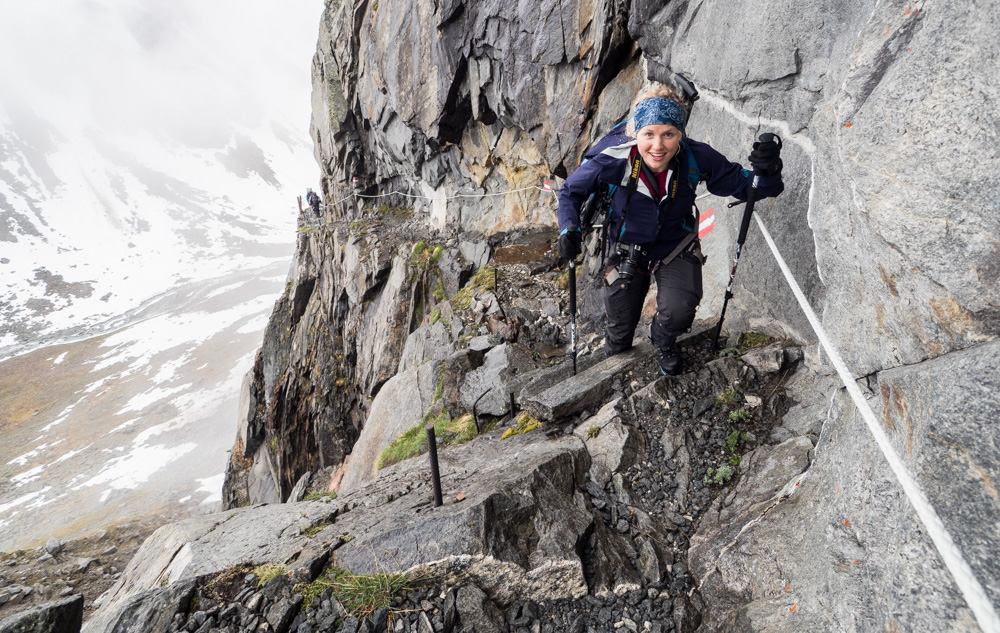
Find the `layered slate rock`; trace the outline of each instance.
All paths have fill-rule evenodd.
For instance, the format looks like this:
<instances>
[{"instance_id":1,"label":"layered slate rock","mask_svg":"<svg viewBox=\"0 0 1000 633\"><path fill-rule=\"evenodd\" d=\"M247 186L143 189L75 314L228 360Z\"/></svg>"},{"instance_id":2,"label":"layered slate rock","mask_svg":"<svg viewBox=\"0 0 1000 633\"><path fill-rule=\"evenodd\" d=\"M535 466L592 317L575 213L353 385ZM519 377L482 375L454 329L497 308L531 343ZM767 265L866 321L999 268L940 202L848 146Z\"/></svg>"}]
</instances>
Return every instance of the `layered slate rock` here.
<instances>
[{"instance_id":1,"label":"layered slate rock","mask_svg":"<svg viewBox=\"0 0 1000 633\"><path fill-rule=\"evenodd\" d=\"M584 441L591 458L590 478L602 487L607 485L614 473L625 471L645 453L645 441L643 435L627 424L623 422L616 409L621 400L616 399L603 406L596 415L588 419L575 428L574 434Z\"/></svg>"},{"instance_id":2,"label":"layered slate rock","mask_svg":"<svg viewBox=\"0 0 1000 633\"><path fill-rule=\"evenodd\" d=\"M524 385L524 378L538 365L531 350L524 346L513 343L505 343L487 351L482 366L466 374L461 389L460 399L466 410L471 411L476 408L477 413L500 416L510 413L510 393L518 394Z\"/></svg>"},{"instance_id":3,"label":"layered slate rock","mask_svg":"<svg viewBox=\"0 0 1000 633\"><path fill-rule=\"evenodd\" d=\"M501 605L528 595L539 601L578 598L592 591L599 595L621 594L638 588L642 580L626 553L630 545L619 535L606 529L580 490L591 462L584 444L574 435L551 439L539 431L502 441L496 432L439 452L445 504L434 508L426 458L412 459L382 470L375 480L327 503L305 502L264 506L199 517L161 528L142 546L94 619L94 631L117 630L111 624L135 618L157 600L183 601L189 581L227 569L237 562L255 564L317 558L317 552L332 552L338 566L362 574L425 568L450 586L477 585Z\"/></svg>"},{"instance_id":4,"label":"layered slate rock","mask_svg":"<svg viewBox=\"0 0 1000 633\"><path fill-rule=\"evenodd\" d=\"M603 404L611 392L614 381L621 374L629 371L639 363L651 361L654 349L650 343L644 340L630 350L600 362L535 395L525 398L523 406L536 417L543 420L553 420L580 412L586 409L595 409Z\"/></svg>"},{"instance_id":5,"label":"layered slate rock","mask_svg":"<svg viewBox=\"0 0 1000 633\"><path fill-rule=\"evenodd\" d=\"M0 633L79 633L82 625L84 599L82 595L76 595L63 599L38 606L0 620Z\"/></svg>"},{"instance_id":6,"label":"layered slate rock","mask_svg":"<svg viewBox=\"0 0 1000 633\"><path fill-rule=\"evenodd\" d=\"M353 537L335 550L338 563L360 573L375 572L390 561L401 569L424 564L454 584L472 581L502 603L527 595L546 600L581 596L589 590L579 551L593 552L586 563L601 570L590 589L599 592L622 592L638 587L639 576L624 554L624 544L601 528L578 489L590 462L585 446L573 436L549 439L539 431L501 441L497 431L464 445L439 452L445 505L434 509L426 458L412 459L382 471L373 483L336 500L354 507L317 535L317 539L335 539L343 533ZM359 512L360 505L373 510Z\"/></svg>"}]
</instances>

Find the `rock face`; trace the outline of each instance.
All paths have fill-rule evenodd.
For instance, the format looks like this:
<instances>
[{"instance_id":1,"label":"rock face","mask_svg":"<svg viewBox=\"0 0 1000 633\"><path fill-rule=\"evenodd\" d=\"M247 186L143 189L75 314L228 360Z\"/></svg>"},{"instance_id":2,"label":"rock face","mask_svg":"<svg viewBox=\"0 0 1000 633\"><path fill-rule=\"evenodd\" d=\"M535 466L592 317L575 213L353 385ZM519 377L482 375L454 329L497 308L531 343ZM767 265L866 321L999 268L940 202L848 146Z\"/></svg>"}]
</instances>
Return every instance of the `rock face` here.
<instances>
[{"instance_id":1,"label":"rock face","mask_svg":"<svg viewBox=\"0 0 1000 633\"><path fill-rule=\"evenodd\" d=\"M998 127L981 119L998 88L997 73L980 74L978 60L992 58L1000 46L971 12L899 2L817 3L806 12L790 1L751 11L735 6L653 2L649 0L523 4L454 1L436 4L329 3L314 64L313 133L328 192L341 194L352 176L374 191L397 185L428 199L417 202L435 223L491 231L530 222L552 223L553 200L532 191L495 198L444 200L458 191L496 192L538 184L542 176L571 173L587 144L626 114L634 91L647 78L637 69L645 62L649 78L667 80L672 72L685 73L702 91L689 132L733 158L744 158L758 128L775 130L785 138L785 194L758 207L793 270L858 374L918 361L996 337L999 302L996 284L1000 247L988 239L1000 226L991 195L998 177L989 162ZM732 324L760 327L807 341L813 338L756 229L752 230L741 265ZM725 213L705 247L710 256L706 309L716 310L739 215ZM779 39L746 35L773 31L788 35ZM955 136L943 149L938 139L944 130ZM936 59L942 42L948 42L948 60ZM720 206L723 201L710 198L703 206Z\"/></svg>"},{"instance_id":2,"label":"rock face","mask_svg":"<svg viewBox=\"0 0 1000 633\"><path fill-rule=\"evenodd\" d=\"M313 68L314 87L312 131L328 197L342 198L354 176L363 190L393 182L428 199L422 204L437 227L459 224L468 229L489 232L524 223L549 223L552 217L537 187L550 174L564 175L576 165L588 140L593 110L607 122L616 122L626 114L631 98L600 100L606 86L627 83L626 94L641 82L626 26L628 7L619 0L590 0L579 3L520 3L451 1L443 3L328 3ZM449 195L529 188L501 198L463 198L461 205L447 202Z\"/></svg>"},{"instance_id":3,"label":"rock face","mask_svg":"<svg viewBox=\"0 0 1000 633\"><path fill-rule=\"evenodd\" d=\"M312 130L327 200L335 200L318 226L303 226L287 293L278 303L252 374L226 492L227 505L285 500L302 474L341 465L394 375L440 360L446 366L443 399L454 414L470 408L463 381L504 382L503 390L542 418L597 411L610 396L604 375L587 384L532 384L531 359L512 353L523 325L560 343L559 302L518 296L501 305L481 293L472 329L439 301L455 298L470 271L484 265L499 234L537 225L554 228L555 197L536 188L547 177L558 187L592 142L627 114L632 96L645 81L684 72L702 91L687 133L742 161L757 133L776 130L783 138L785 194L755 207L852 372L866 383L898 448L996 603L1000 571L990 557L999 544L995 486L1000 462L987 417L996 407L993 385L1000 306L996 151L1000 127L992 106L1000 89L1000 75L990 66L1000 49L981 8L909 2L727 4L608 0L545 2L362 0L326 3L315 61ZM769 435L778 447L747 458L748 477L713 506L695 537L690 568L699 588L702 630L973 630L968 610L848 401L822 380ZM730 331L756 330L806 343L816 340L756 227L750 229L727 318ZM712 317L720 306L741 213L724 213L724 200L709 196L699 204L719 210L716 230L704 242L706 291L699 316ZM716 360L703 369L705 379L739 381L791 361L773 348L740 363ZM697 458L683 431L670 427L657 448L686 464ZM600 330L595 285L581 281L585 326ZM386 227L402 205L413 208L409 234L394 239ZM432 235L444 243L436 259L415 258L416 242ZM501 339L457 352L450 346L486 330ZM686 604L673 611L677 628L693 629L699 620ZM482 401L493 415L505 415L509 397ZM689 503L684 485L670 496L678 510ZM349 198L350 194L380 195L394 190L418 197ZM826 355L809 350L805 360L819 370ZM629 431L605 420L606 439ZM665 407L674 396L651 392L649 400ZM570 407L560 395L571 386L579 396ZM646 549L642 574L655 578ZM605 450L609 463L628 463Z\"/></svg>"},{"instance_id":4,"label":"rock face","mask_svg":"<svg viewBox=\"0 0 1000 633\"><path fill-rule=\"evenodd\" d=\"M435 285L446 275L429 253L416 257L414 233L400 228L401 221L389 215L361 221L302 226L286 292L277 302L252 371L246 377L241 405L238 437L228 469L223 495L224 508L285 501L302 474L339 466L352 451L376 394L398 371L450 351L453 334L440 323L423 328L404 352L404 343L429 312ZM461 266L457 247L446 261L448 271Z\"/></svg>"},{"instance_id":5,"label":"rock face","mask_svg":"<svg viewBox=\"0 0 1000 633\"><path fill-rule=\"evenodd\" d=\"M705 631L729 631L744 621L764 630L794 630L788 612L795 604L798 630L902 630L977 631L972 615L849 399L839 393L816 450L816 464L770 503L766 520L742 522L747 528L738 534L701 533L699 547L692 547L692 571L700 576L702 595L708 606ZM993 358L1000 346L997 341L911 367L892 369L878 376L879 391L870 398L898 452L927 495L994 603L999 602L995 545L1000 537L1000 516L993 483L999 471L996 443L983 434L998 407L998 376ZM964 403L974 399L982 406L970 411ZM778 557L773 556L776 543L783 543Z\"/></svg>"},{"instance_id":6,"label":"rock face","mask_svg":"<svg viewBox=\"0 0 1000 633\"><path fill-rule=\"evenodd\" d=\"M0 633L79 633L82 624L84 600L82 595L75 595L70 597L33 608L13 616L0 620Z\"/></svg>"},{"instance_id":7,"label":"rock face","mask_svg":"<svg viewBox=\"0 0 1000 633\"><path fill-rule=\"evenodd\" d=\"M422 423L424 414L432 405L436 388L441 378L441 362L428 362L400 373L389 380L373 401L371 413L351 454L352 458L349 463L339 489L346 492L374 478L376 473L376 463L380 453L404 432Z\"/></svg>"}]
</instances>

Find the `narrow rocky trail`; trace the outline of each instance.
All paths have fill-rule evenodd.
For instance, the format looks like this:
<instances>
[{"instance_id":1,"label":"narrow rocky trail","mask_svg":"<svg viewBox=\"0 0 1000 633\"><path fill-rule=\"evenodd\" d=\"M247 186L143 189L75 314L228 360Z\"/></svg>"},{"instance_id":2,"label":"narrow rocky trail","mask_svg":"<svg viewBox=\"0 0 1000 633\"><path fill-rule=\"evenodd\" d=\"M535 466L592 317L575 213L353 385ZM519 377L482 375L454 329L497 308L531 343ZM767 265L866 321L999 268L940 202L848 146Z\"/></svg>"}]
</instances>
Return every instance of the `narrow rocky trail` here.
<instances>
[{"instance_id":1,"label":"narrow rocky trail","mask_svg":"<svg viewBox=\"0 0 1000 633\"><path fill-rule=\"evenodd\" d=\"M615 563L588 547L585 534L576 545L589 590L578 599L534 600L527 594L502 603L493 600L473 583L445 583L433 576L393 599L390 606L356 618L327 590L303 603L303 578L287 574L263 583L252 566L228 580L226 592L206 591L218 576L188 586L187 606L170 622L169 631L244 631L446 633L466 631L529 632L695 631L702 606L688 563L689 548L705 515L731 504L754 451L777 443L782 415L795 403L784 387L802 362L802 351L758 337L759 349L729 349L721 357L708 347L704 331L684 340L687 372L675 377L661 377L648 344L639 344L630 367L615 378L601 406L550 421L533 433L555 438L574 435L585 442L591 455L589 470L578 483L586 504L602 521L594 529L618 535L626 543L624 554L640 576L609 591L594 580ZM579 363L592 369L556 383L552 388L570 387L602 367L588 347Z\"/></svg>"}]
</instances>

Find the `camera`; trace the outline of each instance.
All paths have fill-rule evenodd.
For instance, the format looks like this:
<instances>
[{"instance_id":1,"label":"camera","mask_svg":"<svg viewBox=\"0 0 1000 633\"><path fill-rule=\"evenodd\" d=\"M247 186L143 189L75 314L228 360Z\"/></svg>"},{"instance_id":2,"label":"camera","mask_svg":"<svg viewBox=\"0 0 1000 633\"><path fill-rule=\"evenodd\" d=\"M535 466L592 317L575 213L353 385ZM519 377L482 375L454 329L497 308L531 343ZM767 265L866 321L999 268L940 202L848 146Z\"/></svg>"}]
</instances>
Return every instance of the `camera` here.
<instances>
[{"instance_id":1,"label":"camera","mask_svg":"<svg viewBox=\"0 0 1000 633\"><path fill-rule=\"evenodd\" d=\"M619 276L623 281L624 288L627 288L634 277L639 267L639 260L645 254L638 245L630 244L632 245L619 244L619 254L622 259L618 269Z\"/></svg>"}]
</instances>

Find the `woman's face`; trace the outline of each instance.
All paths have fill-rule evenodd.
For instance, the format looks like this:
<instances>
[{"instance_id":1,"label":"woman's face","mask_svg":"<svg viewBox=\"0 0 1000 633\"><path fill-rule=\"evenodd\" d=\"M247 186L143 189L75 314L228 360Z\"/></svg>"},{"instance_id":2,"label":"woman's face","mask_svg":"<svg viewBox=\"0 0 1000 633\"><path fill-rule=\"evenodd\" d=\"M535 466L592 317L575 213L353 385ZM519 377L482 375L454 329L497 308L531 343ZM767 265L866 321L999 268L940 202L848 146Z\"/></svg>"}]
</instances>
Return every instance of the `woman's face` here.
<instances>
[{"instance_id":1,"label":"woman's face","mask_svg":"<svg viewBox=\"0 0 1000 633\"><path fill-rule=\"evenodd\" d=\"M669 162L678 151L682 136L679 130L675 126L667 124L646 125L637 132L637 145L639 153L648 167L655 173L659 173L667 169Z\"/></svg>"}]
</instances>

